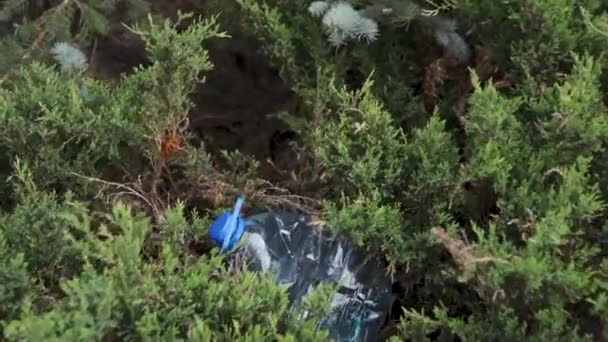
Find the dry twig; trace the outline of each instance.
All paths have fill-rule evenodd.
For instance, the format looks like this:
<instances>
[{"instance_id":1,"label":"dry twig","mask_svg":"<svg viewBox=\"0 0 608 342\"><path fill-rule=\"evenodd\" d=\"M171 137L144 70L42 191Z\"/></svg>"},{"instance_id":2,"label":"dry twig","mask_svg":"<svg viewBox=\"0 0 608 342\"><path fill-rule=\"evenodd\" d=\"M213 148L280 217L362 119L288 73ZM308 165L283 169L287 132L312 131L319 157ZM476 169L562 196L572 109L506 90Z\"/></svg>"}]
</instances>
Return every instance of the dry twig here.
<instances>
[{"instance_id":1,"label":"dry twig","mask_svg":"<svg viewBox=\"0 0 608 342\"><path fill-rule=\"evenodd\" d=\"M473 249L471 245L467 245L461 240L455 239L450 237L445 229L441 228L434 228L430 231L438 241L445 246L457 265L462 268L465 277L471 276L475 269L477 264L490 262L494 261L507 262L504 260L485 255L482 253Z\"/></svg>"},{"instance_id":2,"label":"dry twig","mask_svg":"<svg viewBox=\"0 0 608 342\"><path fill-rule=\"evenodd\" d=\"M109 196L114 199L126 196L130 196L138 199L146 205L152 212L155 218L161 218L163 212L166 207L160 198L144 191L140 181L130 186L131 185L108 181L102 179L81 175L72 171L72 174L80 178L86 179L86 180L104 185L104 186L122 190L123 191L115 192ZM104 191L101 189L100 193Z\"/></svg>"}]
</instances>

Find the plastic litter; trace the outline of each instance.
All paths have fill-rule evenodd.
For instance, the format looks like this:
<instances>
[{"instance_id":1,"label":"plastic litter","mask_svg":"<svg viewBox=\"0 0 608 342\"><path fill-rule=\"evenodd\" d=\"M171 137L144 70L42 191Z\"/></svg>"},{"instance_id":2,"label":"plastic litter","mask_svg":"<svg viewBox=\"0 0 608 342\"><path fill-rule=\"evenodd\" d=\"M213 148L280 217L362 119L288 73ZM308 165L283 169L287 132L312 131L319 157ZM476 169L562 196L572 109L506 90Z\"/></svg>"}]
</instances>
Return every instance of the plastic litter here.
<instances>
[{"instance_id":1,"label":"plastic litter","mask_svg":"<svg viewBox=\"0 0 608 342\"><path fill-rule=\"evenodd\" d=\"M245 200L244 196L242 196L237 199L233 212L225 212L218 217L212 224L209 230L210 237L213 241L221 246L221 252L225 253L233 248L236 243L240 240L244 232L245 223L240 213Z\"/></svg>"},{"instance_id":2,"label":"plastic litter","mask_svg":"<svg viewBox=\"0 0 608 342\"><path fill-rule=\"evenodd\" d=\"M245 240L233 251L230 257L234 260L248 260L249 267L254 271L274 273L276 283L288 289L290 304L293 308L300 304L305 296L318 285L324 283L340 283L332 298L331 311L320 324L319 328L327 328L335 341L376 341L380 330L383 326L392 301L391 282L385 274L383 266L365 255L364 251L356 248L349 242L334 239L311 227L304 216L286 211L271 211L244 218L239 215L243 202L242 197L236 203L234 213L224 213L211 225L210 232L212 239L226 251L230 251L241 237Z\"/></svg>"}]
</instances>

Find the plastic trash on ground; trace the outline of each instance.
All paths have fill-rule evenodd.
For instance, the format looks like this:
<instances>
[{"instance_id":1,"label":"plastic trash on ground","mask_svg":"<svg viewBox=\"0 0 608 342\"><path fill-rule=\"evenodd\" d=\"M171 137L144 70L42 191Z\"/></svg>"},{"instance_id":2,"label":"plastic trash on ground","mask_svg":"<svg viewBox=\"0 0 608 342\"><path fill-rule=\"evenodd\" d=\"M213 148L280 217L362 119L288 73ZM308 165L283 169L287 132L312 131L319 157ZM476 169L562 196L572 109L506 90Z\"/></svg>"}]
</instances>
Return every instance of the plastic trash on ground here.
<instances>
[{"instance_id":1,"label":"plastic trash on ground","mask_svg":"<svg viewBox=\"0 0 608 342\"><path fill-rule=\"evenodd\" d=\"M332 338L338 341L375 341L390 309L392 297L390 280L386 277L382 265L369 259L362 250L353 247L349 242L333 239L308 225L306 217L294 213L282 211L272 211L244 218L240 217L242 201L235 206L235 212L223 214L210 228L210 236L219 246L230 246L222 251L229 251L241 237L244 239L230 257L236 260L247 258L250 269L262 272L270 272L274 274L276 283L287 288L291 306L297 306L308 293L321 283L339 283L339 287L332 297L330 314L321 322L320 328L327 328ZM244 230L234 223L238 221L245 226Z\"/></svg>"}]
</instances>

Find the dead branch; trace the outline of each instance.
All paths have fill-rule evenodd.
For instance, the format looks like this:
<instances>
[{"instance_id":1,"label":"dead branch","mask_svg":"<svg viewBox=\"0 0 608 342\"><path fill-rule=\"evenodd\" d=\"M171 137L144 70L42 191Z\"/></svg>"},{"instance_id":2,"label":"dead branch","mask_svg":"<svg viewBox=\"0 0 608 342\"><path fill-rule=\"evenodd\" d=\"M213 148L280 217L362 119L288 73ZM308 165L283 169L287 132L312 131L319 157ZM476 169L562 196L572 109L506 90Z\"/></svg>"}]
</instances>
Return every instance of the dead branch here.
<instances>
[{"instance_id":1,"label":"dead branch","mask_svg":"<svg viewBox=\"0 0 608 342\"><path fill-rule=\"evenodd\" d=\"M124 196L129 196L134 197L142 201L146 205L147 205L152 212L155 218L159 218L162 217L164 206L158 196L152 196L152 194L145 192L142 188L141 184L137 184L136 186L130 186L126 184L108 181L102 179L81 175L72 171L72 175L88 180L88 181L102 184L107 187L124 190L125 191L116 192L110 195L113 198L118 198Z\"/></svg>"}]
</instances>

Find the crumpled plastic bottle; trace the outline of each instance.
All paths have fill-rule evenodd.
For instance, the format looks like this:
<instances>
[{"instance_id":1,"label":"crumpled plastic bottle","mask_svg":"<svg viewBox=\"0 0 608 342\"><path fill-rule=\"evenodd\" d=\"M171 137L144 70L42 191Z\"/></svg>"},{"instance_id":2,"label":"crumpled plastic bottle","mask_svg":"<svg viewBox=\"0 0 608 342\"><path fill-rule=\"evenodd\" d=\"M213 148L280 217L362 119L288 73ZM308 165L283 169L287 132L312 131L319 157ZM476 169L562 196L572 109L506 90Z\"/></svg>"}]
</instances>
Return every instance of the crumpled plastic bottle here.
<instances>
[{"instance_id":1,"label":"crumpled plastic bottle","mask_svg":"<svg viewBox=\"0 0 608 342\"><path fill-rule=\"evenodd\" d=\"M291 307L299 305L308 293L318 285L324 283L339 283L338 290L333 294L330 313L321 321L319 328L327 328L332 338L337 341L375 341L385 322L392 300L391 282L385 274L383 265L367 257L363 251L354 247L350 242L334 239L309 226L306 216L284 211L270 211L245 218L241 217L239 211L244 199L240 197L233 213L224 213L212 225L209 232L212 239L226 252L230 251L242 236L244 240L230 256L236 260L248 259L248 265L252 270L262 272L273 272L276 283L287 288Z\"/></svg>"}]
</instances>

